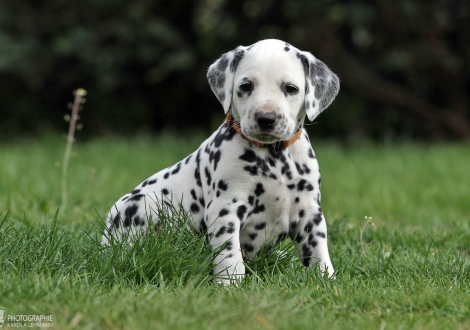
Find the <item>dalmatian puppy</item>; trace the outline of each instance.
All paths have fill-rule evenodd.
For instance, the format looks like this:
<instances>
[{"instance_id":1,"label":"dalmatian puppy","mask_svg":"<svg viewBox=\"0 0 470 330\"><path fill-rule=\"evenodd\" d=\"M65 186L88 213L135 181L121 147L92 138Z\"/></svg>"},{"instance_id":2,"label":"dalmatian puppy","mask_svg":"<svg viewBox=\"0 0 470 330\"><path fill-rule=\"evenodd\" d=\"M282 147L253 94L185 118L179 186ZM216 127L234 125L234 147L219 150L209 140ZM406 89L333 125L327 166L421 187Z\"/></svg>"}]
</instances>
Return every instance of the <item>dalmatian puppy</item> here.
<instances>
[{"instance_id":1,"label":"dalmatian puppy","mask_svg":"<svg viewBox=\"0 0 470 330\"><path fill-rule=\"evenodd\" d=\"M192 215L190 222L196 231L206 234L212 249L222 249L215 259L213 271L219 282L226 284L239 281L246 274L242 256L253 258L265 244L275 245L288 236L299 250L301 262L308 267L315 263L331 277L334 272L327 247L327 227L321 207L319 166L307 134L303 127L305 117L312 121L332 102L339 90L339 79L326 65L311 54L300 50L280 40L269 39L260 41L248 47L241 46L223 55L209 67L207 78L212 89L226 113L226 120L196 151L178 163L151 176L114 204L109 213L102 242L109 245L112 241L131 240L137 234L155 226L157 219L157 203L164 201L179 205Z\"/></svg>"}]
</instances>

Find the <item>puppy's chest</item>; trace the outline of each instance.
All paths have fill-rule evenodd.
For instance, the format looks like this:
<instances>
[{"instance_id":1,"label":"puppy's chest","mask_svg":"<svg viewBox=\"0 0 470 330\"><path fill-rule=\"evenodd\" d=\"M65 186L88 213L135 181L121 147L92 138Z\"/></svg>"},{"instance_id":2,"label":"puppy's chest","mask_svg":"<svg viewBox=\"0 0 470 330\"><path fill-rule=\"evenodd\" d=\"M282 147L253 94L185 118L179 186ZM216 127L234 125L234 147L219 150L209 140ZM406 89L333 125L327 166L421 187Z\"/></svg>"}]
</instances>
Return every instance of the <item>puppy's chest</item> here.
<instances>
[{"instance_id":1,"label":"puppy's chest","mask_svg":"<svg viewBox=\"0 0 470 330\"><path fill-rule=\"evenodd\" d=\"M267 170L260 173L257 180L253 180L252 186L252 190L248 190L249 194L248 198L250 202L254 200L255 205L265 205L265 216L271 219L290 218L296 211L300 204L305 204L307 201L315 199L313 197L319 190L318 184L319 172L317 163L299 159L293 159L292 155L287 154L286 157L281 157L273 163L268 157L267 164L268 162Z\"/></svg>"},{"instance_id":2,"label":"puppy's chest","mask_svg":"<svg viewBox=\"0 0 470 330\"><path fill-rule=\"evenodd\" d=\"M301 157L295 158L287 153L284 157L277 158L274 163L267 160L269 171L261 171L259 166L257 175L247 175L243 172L242 177L251 184L245 185L250 188L244 190L249 207L247 216L243 224L240 234L240 240L249 257L253 257L264 243L276 244L288 234L291 221L298 221L298 216L308 212L313 213L319 209L319 171L317 162L312 159L306 159ZM258 157L263 158L261 153Z\"/></svg>"},{"instance_id":3,"label":"puppy's chest","mask_svg":"<svg viewBox=\"0 0 470 330\"><path fill-rule=\"evenodd\" d=\"M313 195L319 192L319 170L316 158L309 157L308 149L303 153L290 153L286 150L276 151L263 148L252 148L245 145L236 146L230 150L222 150L216 171L211 171L217 182L223 181L228 187L228 191L219 197L225 197L231 201L235 200L246 205L248 210L246 218L246 222L257 221L264 218L277 220L281 219L288 219L296 210L300 204L305 204L306 201L314 201ZM210 152L203 163L211 165L211 161ZM211 187L207 186L209 192Z\"/></svg>"}]
</instances>

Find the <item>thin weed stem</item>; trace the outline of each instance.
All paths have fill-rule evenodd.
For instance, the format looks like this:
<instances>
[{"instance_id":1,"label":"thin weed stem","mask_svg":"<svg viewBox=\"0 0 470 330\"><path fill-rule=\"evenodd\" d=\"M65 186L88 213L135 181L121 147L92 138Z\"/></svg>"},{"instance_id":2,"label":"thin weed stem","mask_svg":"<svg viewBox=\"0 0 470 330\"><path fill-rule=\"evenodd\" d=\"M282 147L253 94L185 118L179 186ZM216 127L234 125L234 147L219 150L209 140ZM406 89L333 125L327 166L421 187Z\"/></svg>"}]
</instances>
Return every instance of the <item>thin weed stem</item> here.
<instances>
[{"instance_id":1,"label":"thin weed stem","mask_svg":"<svg viewBox=\"0 0 470 330\"><path fill-rule=\"evenodd\" d=\"M79 88L74 91L73 93L75 97L74 102L72 106L72 114L69 120L69 129L67 137L66 147L62 163L61 180L61 205L60 209L65 210L67 206L68 190L68 184L67 180L68 172L68 166L72 150L72 146L74 141L74 136L76 127L76 123L79 118L78 113L81 109L81 105L86 102L84 97L87 93L86 90Z\"/></svg>"}]
</instances>

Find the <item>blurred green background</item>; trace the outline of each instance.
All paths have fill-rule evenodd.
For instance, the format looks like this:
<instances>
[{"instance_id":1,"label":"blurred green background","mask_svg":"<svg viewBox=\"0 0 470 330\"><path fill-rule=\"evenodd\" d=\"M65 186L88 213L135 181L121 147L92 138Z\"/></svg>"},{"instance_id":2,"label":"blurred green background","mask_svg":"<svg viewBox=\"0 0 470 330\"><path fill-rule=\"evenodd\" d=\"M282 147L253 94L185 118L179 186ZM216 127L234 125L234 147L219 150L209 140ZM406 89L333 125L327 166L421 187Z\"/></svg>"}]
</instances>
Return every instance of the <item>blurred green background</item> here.
<instances>
[{"instance_id":1,"label":"blurred green background","mask_svg":"<svg viewBox=\"0 0 470 330\"><path fill-rule=\"evenodd\" d=\"M72 91L80 86L88 91L87 100L80 120L84 128L78 134L82 139L110 133L128 135L141 131L156 132L169 128L176 131L201 130L208 133L223 120L223 113L205 78L206 68L223 53L233 49L238 45L249 45L263 38L280 38L302 50L309 51L326 63L341 79L341 92L331 108L316 120L320 123L307 127L314 136L342 141L371 140L381 141L414 140L453 140L470 138L469 94L470 90L470 1L460 0L379 0L375 1L299 0L260 0L230 1L226 0L174 1L146 0L133 1L115 0L47 0L39 1L17 0L1 0L0 8L0 139L7 140L15 136L33 136L52 131L66 132L68 125L63 119L68 110L66 105L73 100Z\"/></svg>"}]
</instances>

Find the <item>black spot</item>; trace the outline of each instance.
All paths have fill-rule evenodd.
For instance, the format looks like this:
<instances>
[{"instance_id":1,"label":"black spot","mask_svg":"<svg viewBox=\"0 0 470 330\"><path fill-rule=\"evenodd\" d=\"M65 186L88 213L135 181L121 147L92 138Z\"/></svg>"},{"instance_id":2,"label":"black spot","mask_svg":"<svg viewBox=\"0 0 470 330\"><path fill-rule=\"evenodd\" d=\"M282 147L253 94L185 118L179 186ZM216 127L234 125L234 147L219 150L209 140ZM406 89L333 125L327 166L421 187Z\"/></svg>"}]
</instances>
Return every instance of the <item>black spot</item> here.
<instances>
[{"instance_id":1,"label":"black spot","mask_svg":"<svg viewBox=\"0 0 470 330\"><path fill-rule=\"evenodd\" d=\"M205 202L204 198L200 197L202 198L199 198L199 202L203 208L205 206Z\"/></svg>"},{"instance_id":2,"label":"black spot","mask_svg":"<svg viewBox=\"0 0 470 330\"><path fill-rule=\"evenodd\" d=\"M284 233L279 234L274 244L275 245L279 244L282 241L286 238L288 234L286 232L282 232Z\"/></svg>"},{"instance_id":3,"label":"black spot","mask_svg":"<svg viewBox=\"0 0 470 330\"><path fill-rule=\"evenodd\" d=\"M227 241L225 244L225 249L229 251L232 250L233 246L233 243L231 241Z\"/></svg>"},{"instance_id":4,"label":"black spot","mask_svg":"<svg viewBox=\"0 0 470 330\"><path fill-rule=\"evenodd\" d=\"M218 91L216 95L218 99L222 102L224 101L225 97L225 93L222 89L221 91ZM222 74L224 78L225 81L225 76L222 72Z\"/></svg>"},{"instance_id":5,"label":"black spot","mask_svg":"<svg viewBox=\"0 0 470 330\"><path fill-rule=\"evenodd\" d=\"M228 189L228 185L224 180L220 180L218 183L218 188L224 191L226 191Z\"/></svg>"},{"instance_id":6,"label":"black spot","mask_svg":"<svg viewBox=\"0 0 470 330\"><path fill-rule=\"evenodd\" d=\"M216 195L216 197L219 197L221 193L220 190L217 190Z\"/></svg>"},{"instance_id":7,"label":"black spot","mask_svg":"<svg viewBox=\"0 0 470 330\"><path fill-rule=\"evenodd\" d=\"M309 233L310 232L311 232L313 227L313 223L311 222L309 222L305 225L304 230L304 231Z\"/></svg>"},{"instance_id":8,"label":"black spot","mask_svg":"<svg viewBox=\"0 0 470 330\"><path fill-rule=\"evenodd\" d=\"M200 155L201 151L199 148L199 150L196 157L196 166L195 170L194 177L198 186L202 187L202 184L200 172Z\"/></svg>"},{"instance_id":9,"label":"black spot","mask_svg":"<svg viewBox=\"0 0 470 330\"><path fill-rule=\"evenodd\" d=\"M306 190L308 191L312 191L314 188L309 182L305 187Z\"/></svg>"},{"instance_id":10,"label":"black spot","mask_svg":"<svg viewBox=\"0 0 470 330\"><path fill-rule=\"evenodd\" d=\"M302 235L298 234L297 236L296 234L294 241L295 239L295 242L300 244L304 239L304 237Z\"/></svg>"},{"instance_id":11,"label":"black spot","mask_svg":"<svg viewBox=\"0 0 470 330\"><path fill-rule=\"evenodd\" d=\"M322 222L322 218L321 213L316 213L318 214L315 214L313 221L317 226Z\"/></svg>"},{"instance_id":12,"label":"black spot","mask_svg":"<svg viewBox=\"0 0 470 330\"><path fill-rule=\"evenodd\" d=\"M295 184L290 184L288 186L287 184L287 188L290 190L293 190L295 188Z\"/></svg>"},{"instance_id":13,"label":"black spot","mask_svg":"<svg viewBox=\"0 0 470 330\"><path fill-rule=\"evenodd\" d=\"M214 153L215 152L211 152L209 156L209 160L210 162L214 161L214 171L216 171L218 163L220 160L221 156L221 152L222 151L218 150Z\"/></svg>"},{"instance_id":14,"label":"black spot","mask_svg":"<svg viewBox=\"0 0 470 330\"><path fill-rule=\"evenodd\" d=\"M221 56L221 57L218 61L217 65L217 69L220 71L225 71L228 65L229 61L229 60L226 54L225 54Z\"/></svg>"},{"instance_id":15,"label":"black spot","mask_svg":"<svg viewBox=\"0 0 470 330\"><path fill-rule=\"evenodd\" d=\"M257 175L258 173L258 167L256 166L246 166L245 165L244 170L248 172L252 175Z\"/></svg>"},{"instance_id":16,"label":"black spot","mask_svg":"<svg viewBox=\"0 0 470 330\"><path fill-rule=\"evenodd\" d=\"M219 213L219 217L222 217L228 214L229 214L229 210L228 210L224 208L225 209L221 209Z\"/></svg>"},{"instance_id":17,"label":"black spot","mask_svg":"<svg viewBox=\"0 0 470 330\"><path fill-rule=\"evenodd\" d=\"M125 216L124 221L124 225L125 227L129 227L131 224L131 218L137 213L138 209L138 205L134 204L134 205L127 207L124 213Z\"/></svg>"},{"instance_id":18,"label":"black spot","mask_svg":"<svg viewBox=\"0 0 470 330\"><path fill-rule=\"evenodd\" d=\"M227 233L231 234L235 232L235 224L233 222L229 222L228 225Z\"/></svg>"},{"instance_id":19,"label":"black spot","mask_svg":"<svg viewBox=\"0 0 470 330\"><path fill-rule=\"evenodd\" d=\"M207 208L209 208L212 203L213 200L212 200L207 204Z\"/></svg>"},{"instance_id":20,"label":"black spot","mask_svg":"<svg viewBox=\"0 0 470 330\"><path fill-rule=\"evenodd\" d=\"M254 191L256 196L259 196L265 192L263 185L260 183L258 183L256 187L255 191Z\"/></svg>"},{"instance_id":21,"label":"black spot","mask_svg":"<svg viewBox=\"0 0 470 330\"><path fill-rule=\"evenodd\" d=\"M137 194L142 190L140 189L136 189L132 191L131 190L131 194Z\"/></svg>"},{"instance_id":22,"label":"black spot","mask_svg":"<svg viewBox=\"0 0 470 330\"><path fill-rule=\"evenodd\" d=\"M260 158L257 158L257 162L256 165L264 172L268 172L269 170L269 168L266 161Z\"/></svg>"},{"instance_id":23,"label":"black spot","mask_svg":"<svg viewBox=\"0 0 470 330\"><path fill-rule=\"evenodd\" d=\"M170 174L168 171L166 174L165 172L164 179L169 179L167 178L171 175Z\"/></svg>"},{"instance_id":24,"label":"black spot","mask_svg":"<svg viewBox=\"0 0 470 330\"><path fill-rule=\"evenodd\" d=\"M277 176L272 173L269 175L269 178L276 180L277 180Z\"/></svg>"},{"instance_id":25,"label":"black spot","mask_svg":"<svg viewBox=\"0 0 470 330\"><path fill-rule=\"evenodd\" d=\"M231 63L230 64L230 70L232 73L235 72L241 59L243 58L244 54L244 50L242 49L243 50L236 51L234 55L234 57Z\"/></svg>"},{"instance_id":26,"label":"black spot","mask_svg":"<svg viewBox=\"0 0 470 330\"><path fill-rule=\"evenodd\" d=\"M181 162L177 163L176 168L170 173L173 175L178 173L181 168Z\"/></svg>"},{"instance_id":27,"label":"black spot","mask_svg":"<svg viewBox=\"0 0 470 330\"><path fill-rule=\"evenodd\" d=\"M192 198L195 200L197 200L197 196L195 191L193 188L191 191Z\"/></svg>"},{"instance_id":28,"label":"black spot","mask_svg":"<svg viewBox=\"0 0 470 330\"><path fill-rule=\"evenodd\" d=\"M304 131L304 136L307 142L310 144L310 140L306 131Z\"/></svg>"},{"instance_id":29,"label":"black spot","mask_svg":"<svg viewBox=\"0 0 470 330\"><path fill-rule=\"evenodd\" d=\"M157 179L153 179L153 180L148 181L148 185L152 185L156 183L157 181Z\"/></svg>"},{"instance_id":30,"label":"black spot","mask_svg":"<svg viewBox=\"0 0 470 330\"><path fill-rule=\"evenodd\" d=\"M207 181L207 182L208 187L211 183L211 175L209 170L206 166L205 169L205 174Z\"/></svg>"},{"instance_id":31,"label":"black spot","mask_svg":"<svg viewBox=\"0 0 470 330\"><path fill-rule=\"evenodd\" d=\"M208 77L210 85L219 89L223 87L225 80L225 75L224 70L218 70L216 67L208 72Z\"/></svg>"},{"instance_id":32,"label":"black spot","mask_svg":"<svg viewBox=\"0 0 470 330\"><path fill-rule=\"evenodd\" d=\"M187 164L191 158L192 156L193 155L189 155L185 160L185 164Z\"/></svg>"},{"instance_id":33,"label":"black spot","mask_svg":"<svg viewBox=\"0 0 470 330\"><path fill-rule=\"evenodd\" d=\"M113 220L114 225L117 229L119 228L120 220L120 215L119 213L117 214L116 215Z\"/></svg>"},{"instance_id":34,"label":"black spot","mask_svg":"<svg viewBox=\"0 0 470 330\"><path fill-rule=\"evenodd\" d=\"M263 222L256 224L255 227L256 230L261 230L265 228L266 226L266 222Z\"/></svg>"},{"instance_id":35,"label":"black spot","mask_svg":"<svg viewBox=\"0 0 470 330\"><path fill-rule=\"evenodd\" d=\"M233 198L232 202L235 203L238 201L237 198Z\"/></svg>"},{"instance_id":36,"label":"black spot","mask_svg":"<svg viewBox=\"0 0 470 330\"><path fill-rule=\"evenodd\" d=\"M143 194L135 194L137 195L132 195L134 196L130 197L128 201L134 201L136 202L141 201L139 200L146 195Z\"/></svg>"},{"instance_id":37,"label":"black spot","mask_svg":"<svg viewBox=\"0 0 470 330\"><path fill-rule=\"evenodd\" d=\"M212 144L217 148L219 148L224 141L230 141L237 132L227 124L223 124L221 128L218 131L211 143L212 146Z\"/></svg>"},{"instance_id":38,"label":"black spot","mask_svg":"<svg viewBox=\"0 0 470 330\"><path fill-rule=\"evenodd\" d=\"M251 233L247 236L249 236L251 240L255 240L258 235L257 233Z\"/></svg>"},{"instance_id":39,"label":"black spot","mask_svg":"<svg viewBox=\"0 0 470 330\"><path fill-rule=\"evenodd\" d=\"M199 231L202 233L208 232L207 231L207 226L203 218L201 218L200 221Z\"/></svg>"},{"instance_id":40,"label":"black spot","mask_svg":"<svg viewBox=\"0 0 470 330\"><path fill-rule=\"evenodd\" d=\"M303 164L303 169L306 174L309 174L311 171L307 165L305 164Z\"/></svg>"},{"instance_id":41,"label":"black spot","mask_svg":"<svg viewBox=\"0 0 470 330\"><path fill-rule=\"evenodd\" d=\"M321 238L326 238L326 234L322 232L316 232L316 236L323 237Z\"/></svg>"},{"instance_id":42,"label":"black spot","mask_svg":"<svg viewBox=\"0 0 470 330\"><path fill-rule=\"evenodd\" d=\"M231 253L227 255L226 254L225 258L232 258L234 255Z\"/></svg>"},{"instance_id":43,"label":"black spot","mask_svg":"<svg viewBox=\"0 0 470 330\"><path fill-rule=\"evenodd\" d=\"M284 46L284 51L288 52L289 50L290 52L290 48L286 46L285 48Z\"/></svg>"},{"instance_id":44,"label":"black spot","mask_svg":"<svg viewBox=\"0 0 470 330\"><path fill-rule=\"evenodd\" d=\"M265 159L267 160L267 161L271 167L274 167L276 163L275 160L269 157Z\"/></svg>"},{"instance_id":45,"label":"black spot","mask_svg":"<svg viewBox=\"0 0 470 330\"><path fill-rule=\"evenodd\" d=\"M314 236L313 233L310 233L308 236L307 242L309 243L307 244L312 244L310 243L314 240Z\"/></svg>"},{"instance_id":46,"label":"black spot","mask_svg":"<svg viewBox=\"0 0 470 330\"><path fill-rule=\"evenodd\" d=\"M290 224L290 226L291 230L295 230L297 228L298 224L298 222L294 221Z\"/></svg>"},{"instance_id":47,"label":"black spot","mask_svg":"<svg viewBox=\"0 0 470 330\"><path fill-rule=\"evenodd\" d=\"M198 213L200 210L199 205L198 207L197 203L193 202L190 207L191 212L196 213Z\"/></svg>"},{"instance_id":48,"label":"black spot","mask_svg":"<svg viewBox=\"0 0 470 330\"><path fill-rule=\"evenodd\" d=\"M308 240L308 244L313 247L315 247L318 243L315 239L314 241L314 236L312 232L310 235L309 233Z\"/></svg>"},{"instance_id":49,"label":"black spot","mask_svg":"<svg viewBox=\"0 0 470 330\"><path fill-rule=\"evenodd\" d=\"M255 214L262 212L264 212L265 208L265 206L261 204L262 205L259 205L259 201L260 200L256 199L255 206L252 211L248 214L248 216L254 213Z\"/></svg>"},{"instance_id":50,"label":"black spot","mask_svg":"<svg viewBox=\"0 0 470 330\"><path fill-rule=\"evenodd\" d=\"M137 213L138 209L138 205L134 204L134 205L127 207L125 211L125 216L127 217L131 217L135 215Z\"/></svg>"},{"instance_id":51,"label":"black spot","mask_svg":"<svg viewBox=\"0 0 470 330\"><path fill-rule=\"evenodd\" d=\"M303 265L307 267L310 266L311 262L312 251L311 250L307 245L304 245L302 248L302 257L303 255L302 261Z\"/></svg>"},{"instance_id":52,"label":"black spot","mask_svg":"<svg viewBox=\"0 0 470 330\"><path fill-rule=\"evenodd\" d=\"M146 180L142 183L141 187L145 187L148 183L148 180Z\"/></svg>"},{"instance_id":53,"label":"black spot","mask_svg":"<svg viewBox=\"0 0 470 330\"><path fill-rule=\"evenodd\" d=\"M304 172L299 163L295 162L295 164L297 171L301 176L302 174L303 176Z\"/></svg>"},{"instance_id":54,"label":"black spot","mask_svg":"<svg viewBox=\"0 0 470 330\"><path fill-rule=\"evenodd\" d=\"M281 169L281 174L286 175L286 176L290 181L292 178L292 174L290 170L290 167L286 161Z\"/></svg>"},{"instance_id":55,"label":"black spot","mask_svg":"<svg viewBox=\"0 0 470 330\"><path fill-rule=\"evenodd\" d=\"M309 158L313 158L311 159L315 158L315 156L312 149L311 148L308 150L308 154Z\"/></svg>"},{"instance_id":56,"label":"black spot","mask_svg":"<svg viewBox=\"0 0 470 330\"><path fill-rule=\"evenodd\" d=\"M282 148L274 146L269 145L268 148L269 151L272 157L276 158L274 159L278 159L282 158L283 150Z\"/></svg>"},{"instance_id":57,"label":"black spot","mask_svg":"<svg viewBox=\"0 0 470 330\"><path fill-rule=\"evenodd\" d=\"M304 217L305 215L305 211L304 210L300 210L298 214L300 218Z\"/></svg>"},{"instance_id":58,"label":"black spot","mask_svg":"<svg viewBox=\"0 0 470 330\"><path fill-rule=\"evenodd\" d=\"M145 222L143 219L139 219L141 218L137 216L135 217L134 218L134 225L136 226L140 226L138 225L142 226L146 223Z\"/></svg>"},{"instance_id":59,"label":"black spot","mask_svg":"<svg viewBox=\"0 0 470 330\"><path fill-rule=\"evenodd\" d=\"M247 252L252 252L254 250L254 246L248 243L243 243L242 246Z\"/></svg>"},{"instance_id":60,"label":"black spot","mask_svg":"<svg viewBox=\"0 0 470 330\"><path fill-rule=\"evenodd\" d=\"M257 157L254 151L250 149L245 148L245 153L238 158L248 162L255 162L257 158Z\"/></svg>"},{"instance_id":61,"label":"black spot","mask_svg":"<svg viewBox=\"0 0 470 330\"><path fill-rule=\"evenodd\" d=\"M245 214L247 210L247 207L244 205L240 205L237 210L237 217L238 217L240 221L242 221Z\"/></svg>"},{"instance_id":62,"label":"black spot","mask_svg":"<svg viewBox=\"0 0 470 330\"><path fill-rule=\"evenodd\" d=\"M164 187L161 191L164 195L168 195L169 194L169 190L165 188Z\"/></svg>"},{"instance_id":63,"label":"black spot","mask_svg":"<svg viewBox=\"0 0 470 330\"><path fill-rule=\"evenodd\" d=\"M254 205L254 196L251 196L251 194L248 198L248 202L250 205Z\"/></svg>"},{"instance_id":64,"label":"black spot","mask_svg":"<svg viewBox=\"0 0 470 330\"><path fill-rule=\"evenodd\" d=\"M289 169L290 168L288 164L286 163L284 163L283 167L281 169L281 174L285 174Z\"/></svg>"},{"instance_id":65,"label":"black spot","mask_svg":"<svg viewBox=\"0 0 470 330\"><path fill-rule=\"evenodd\" d=\"M201 187L202 187L202 184L200 174L199 167L196 167L194 175L195 181L196 179L196 184Z\"/></svg>"},{"instance_id":66,"label":"black spot","mask_svg":"<svg viewBox=\"0 0 470 330\"><path fill-rule=\"evenodd\" d=\"M297 185L297 190L299 191L303 191L305 189L305 185L307 182L307 181L303 179L299 181Z\"/></svg>"},{"instance_id":67,"label":"black spot","mask_svg":"<svg viewBox=\"0 0 470 330\"><path fill-rule=\"evenodd\" d=\"M299 203L300 200L299 197L296 197L295 199L295 203Z\"/></svg>"},{"instance_id":68,"label":"black spot","mask_svg":"<svg viewBox=\"0 0 470 330\"><path fill-rule=\"evenodd\" d=\"M122 201L126 201L129 197L130 196L125 196L120 200Z\"/></svg>"},{"instance_id":69,"label":"black spot","mask_svg":"<svg viewBox=\"0 0 470 330\"><path fill-rule=\"evenodd\" d=\"M226 231L226 226L223 226L219 228L219 229L215 235L215 237L219 237L225 233Z\"/></svg>"}]
</instances>

